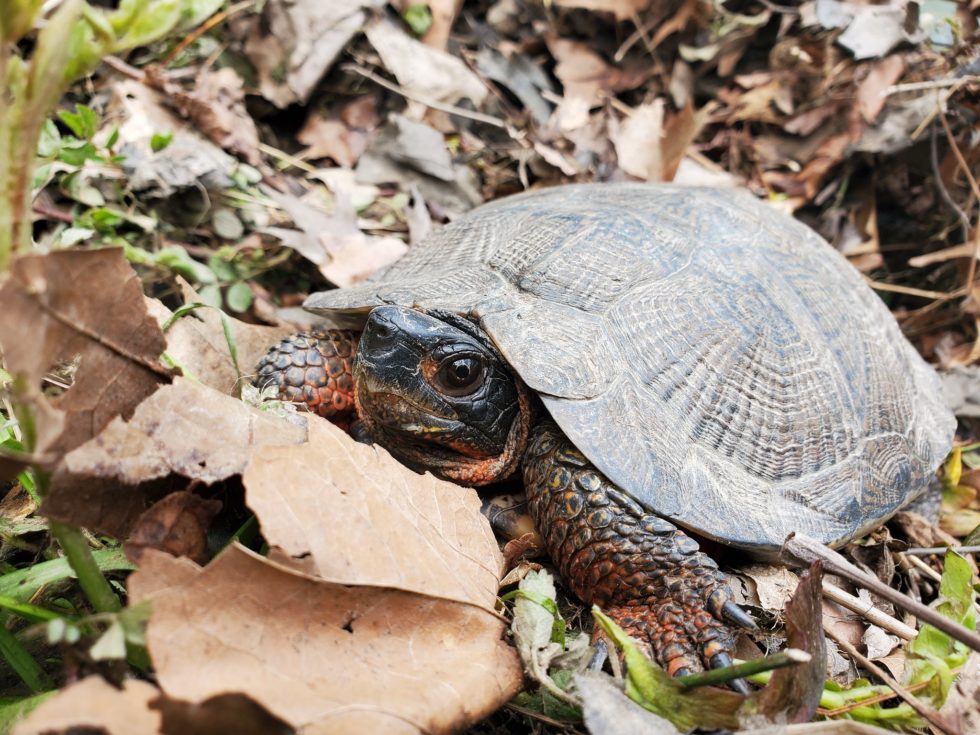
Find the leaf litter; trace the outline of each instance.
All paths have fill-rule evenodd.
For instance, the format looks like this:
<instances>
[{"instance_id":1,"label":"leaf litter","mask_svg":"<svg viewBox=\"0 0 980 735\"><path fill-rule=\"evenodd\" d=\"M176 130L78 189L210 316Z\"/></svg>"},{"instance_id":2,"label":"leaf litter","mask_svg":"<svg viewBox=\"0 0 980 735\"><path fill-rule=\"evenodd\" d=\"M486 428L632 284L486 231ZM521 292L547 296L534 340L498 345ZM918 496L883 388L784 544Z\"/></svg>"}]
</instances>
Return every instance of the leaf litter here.
<instances>
[{"instance_id":1,"label":"leaf litter","mask_svg":"<svg viewBox=\"0 0 980 735\"><path fill-rule=\"evenodd\" d=\"M77 320L88 340L41 313L33 289L8 278L0 294L18 305L0 328L6 368L22 364L49 465L57 467L44 513L126 539L143 567L130 581L133 599L152 596L158 605L147 634L160 689L130 681L121 691L87 677L36 712L82 711L84 696L122 712L150 710L146 732L236 731L260 721L267 731L454 730L488 714L522 686L518 662L494 605L502 562L473 495L397 468L383 452L353 444L317 419L279 406L246 386L255 358L283 332L308 291L355 282L393 261L424 233L489 198L562 181L636 179L745 186L816 227L867 275L925 356L957 371L961 414L970 416L977 358L973 274L976 142L969 134L978 70L963 43L976 28L963 4L909 3L807 2L794 8L649 0L561 0L541 5L502 0L485 9L448 2L394 3L401 19L375 2L269 1L258 15L237 8L176 51L151 48L128 61L162 60L122 79L103 69L80 94L93 108L76 119L107 117L94 140L107 151L101 160L71 163L89 142L86 129L67 131L34 206L38 241L70 246L85 237L102 246L122 243L151 300L116 251L71 250L46 256L54 299L67 304L83 292L93 306ZM963 620L970 582L950 561L901 562L903 545L938 546L967 537L980 520L975 470L948 468L940 532L932 521L899 520L877 550L849 548L887 584L901 585ZM823 611L834 633L858 645L962 732L971 732L977 665L946 636L929 633L894 651L888 632L825 600ZM534 595L576 620L562 594L528 584L514 603L515 619L538 618L523 658L582 701L586 729L605 732L634 716L614 680L585 674L589 638L558 620ZM817 650L813 581L806 602L781 611L794 575L756 569L748 590L776 626L785 618L790 643L770 634L759 642ZM780 671L755 699L765 720L809 720L822 677L819 663ZM849 684L822 688L819 713L877 722L892 709L830 643L828 667ZM231 505L258 518L209 543ZM568 715L567 702L534 687L539 717ZM82 725L111 729L119 724L52 719L38 731ZM115 263L90 278L70 258ZM9 475L22 469L22 459L4 442L2 459ZM236 305L244 320L225 318L204 303ZM37 389L50 370L67 392ZM109 284L127 284L115 308ZM54 342L34 337L45 322ZM185 373L172 383L167 364Z\"/></svg>"}]
</instances>

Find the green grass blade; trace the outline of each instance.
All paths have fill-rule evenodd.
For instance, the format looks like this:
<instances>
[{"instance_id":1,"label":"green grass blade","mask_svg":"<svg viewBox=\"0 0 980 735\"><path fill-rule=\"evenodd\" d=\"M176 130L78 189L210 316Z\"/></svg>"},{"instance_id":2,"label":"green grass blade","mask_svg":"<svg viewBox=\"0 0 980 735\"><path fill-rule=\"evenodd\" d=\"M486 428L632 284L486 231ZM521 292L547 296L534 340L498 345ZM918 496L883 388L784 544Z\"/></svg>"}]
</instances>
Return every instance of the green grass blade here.
<instances>
[{"instance_id":1,"label":"green grass blade","mask_svg":"<svg viewBox=\"0 0 980 735\"><path fill-rule=\"evenodd\" d=\"M7 630L0 620L0 654L31 690L36 693L49 689L51 685L46 675L39 665L23 646L14 634Z\"/></svg>"},{"instance_id":2,"label":"green grass blade","mask_svg":"<svg viewBox=\"0 0 980 735\"><path fill-rule=\"evenodd\" d=\"M57 558L0 576L0 597L10 598L18 602L29 602L39 589L66 579L73 579L75 575L66 558ZM121 548L99 550L92 553L97 565L102 572L130 570L135 569L135 565L128 560Z\"/></svg>"}]
</instances>

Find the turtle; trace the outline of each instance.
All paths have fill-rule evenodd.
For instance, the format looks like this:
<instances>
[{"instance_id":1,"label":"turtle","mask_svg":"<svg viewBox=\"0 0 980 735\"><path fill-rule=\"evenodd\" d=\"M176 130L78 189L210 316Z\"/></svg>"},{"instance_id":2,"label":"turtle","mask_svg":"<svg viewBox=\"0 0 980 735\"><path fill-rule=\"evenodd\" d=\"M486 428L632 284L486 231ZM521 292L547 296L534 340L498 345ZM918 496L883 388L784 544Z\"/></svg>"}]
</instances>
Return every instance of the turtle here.
<instances>
[{"instance_id":1,"label":"turtle","mask_svg":"<svg viewBox=\"0 0 980 735\"><path fill-rule=\"evenodd\" d=\"M530 513L564 582L582 601L597 604L675 676L731 664L735 626L754 627L754 621L733 599L726 577L698 539L772 558L790 533L801 532L835 547L870 530L922 493L951 446L956 421L943 401L938 376L904 337L888 309L841 254L807 226L744 191L668 184L569 184L517 194L480 206L434 233L381 273L355 286L311 294L303 307L350 331L324 330L273 348L259 366L259 379L335 418L355 404L357 430L410 467L474 487L522 474Z\"/></svg>"}]
</instances>

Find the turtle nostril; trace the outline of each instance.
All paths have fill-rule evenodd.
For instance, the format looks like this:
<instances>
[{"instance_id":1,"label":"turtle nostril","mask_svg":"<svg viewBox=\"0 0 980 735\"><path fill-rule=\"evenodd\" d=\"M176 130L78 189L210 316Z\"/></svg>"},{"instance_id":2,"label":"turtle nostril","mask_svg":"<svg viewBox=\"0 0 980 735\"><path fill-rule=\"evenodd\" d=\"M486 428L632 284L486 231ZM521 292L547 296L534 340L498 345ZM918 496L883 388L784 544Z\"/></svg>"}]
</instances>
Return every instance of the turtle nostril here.
<instances>
[{"instance_id":1,"label":"turtle nostril","mask_svg":"<svg viewBox=\"0 0 980 735\"><path fill-rule=\"evenodd\" d=\"M378 314L372 314L369 319L364 331L362 340L366 340L373 346L382 346L387 345L394 341L398 331L396 326L388 317Z\"/></svg>"}]
</instances>

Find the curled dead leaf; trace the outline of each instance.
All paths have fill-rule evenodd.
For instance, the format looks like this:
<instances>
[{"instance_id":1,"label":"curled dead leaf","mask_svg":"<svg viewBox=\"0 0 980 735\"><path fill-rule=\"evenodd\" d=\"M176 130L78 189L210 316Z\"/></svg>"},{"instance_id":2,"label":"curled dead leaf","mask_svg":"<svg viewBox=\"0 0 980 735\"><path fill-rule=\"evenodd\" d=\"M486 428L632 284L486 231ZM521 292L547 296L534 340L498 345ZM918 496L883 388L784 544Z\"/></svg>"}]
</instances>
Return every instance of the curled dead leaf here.
<instances>
[{"instance_id":1,"label":"curled dead leaf","mask_svg":"<svg viewBox=\"0 0 980 735\"><path fill-rule=\"evenodd\" d=\"M130 578L131 596L139 601L152 593L154 611L146 636L161 687L168 696L195 703L229 692L243 693L292 726L309 733L385 732L392 733L449 733L481 718L512 696L521 686L520 668L513 650L501 640L504 624L498 617L476 606L434 598L423 593L330 583L296 573L234 544L203 569L157 552L148 552L141 569Z\"/></svg>"},{"instance_id":2,"label":"curled dead leaf","mask_svg":"<svg viewBox=\"0 0 980 735\"><path fill-rule=\"evenodd\" d=\"M34 404L38 438L35 452L58 457L89 440L118 415L128 415L144 399L169 380L172 373L158 361L165 345L161 331L146 309L141 284L120 249L66 251L20 257L11 264L9 275L0 286L0 348L9 372L23 381L24 399ZM39 393L44 374L58 364L78 363L67 390L50 401Z\"/></svg>"},{"instance_id":3,"label":"curled dead leaf","mask_svg":"<svg viewBox=\"0 0 980 735\"><path fill-rule=\"evenodd\" d=\"M330 423L310 417L308 442L294 446L264 447L255 452L243 476L247 503L259 518L265 540L291 558L307 560L303 569L331 581L409 590L492 609L503 564L492 530L480 511L481 501L474 490L408 470L381 448L358 443Z\"/></svg>"},{"instance_id":4,"label":"curled dead leaf","mask_svg":"<svg viewBox=\"0 0 980 735\"><path fill-rule=\"evenodd\" d=\"M171 489L167 482L171 475L211 484L243 472L252 451L259 445L271 443L299 443L306 440L307 430L302 417L297 425L247 405L238 400L186 379L179 378L143 402L128 420L117 418L99 435L67 455L54 477L50 494L45 498L45 512L51 517L124 538L135 521L148 507Z\"/></svg>"}]
</instances>

